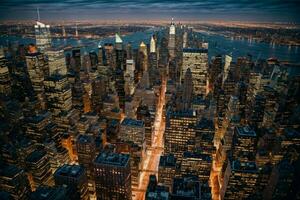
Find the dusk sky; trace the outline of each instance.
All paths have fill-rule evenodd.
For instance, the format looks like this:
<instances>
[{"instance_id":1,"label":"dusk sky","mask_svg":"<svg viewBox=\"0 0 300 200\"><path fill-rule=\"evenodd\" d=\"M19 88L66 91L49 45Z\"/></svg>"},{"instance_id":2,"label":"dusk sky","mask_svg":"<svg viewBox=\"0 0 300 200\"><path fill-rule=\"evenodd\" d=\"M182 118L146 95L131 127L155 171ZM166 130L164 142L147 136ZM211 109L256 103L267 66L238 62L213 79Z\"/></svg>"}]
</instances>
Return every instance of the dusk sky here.
<instances>
[{"instance_id":1,"label":"dusk sky","mask_svg":"<svg viewBox=\"0 0 300 200\"><path fill-rule=\"evenodd\" d=\"M36 19L36 8L40 7L41 18L45 20L86 20L91 19L95 20L108 19L169 19L173 17L178 20L223 20L246 21L269 21L292 22L300 22L300 0L200 0L180 0L176 1L172 0L102 0L68 0L64 1L60 0L29 0L25 1L15 0L1 0L0 7L0 20L13 20L17 19L32 20Z\"/></svg>"}]
</instances>

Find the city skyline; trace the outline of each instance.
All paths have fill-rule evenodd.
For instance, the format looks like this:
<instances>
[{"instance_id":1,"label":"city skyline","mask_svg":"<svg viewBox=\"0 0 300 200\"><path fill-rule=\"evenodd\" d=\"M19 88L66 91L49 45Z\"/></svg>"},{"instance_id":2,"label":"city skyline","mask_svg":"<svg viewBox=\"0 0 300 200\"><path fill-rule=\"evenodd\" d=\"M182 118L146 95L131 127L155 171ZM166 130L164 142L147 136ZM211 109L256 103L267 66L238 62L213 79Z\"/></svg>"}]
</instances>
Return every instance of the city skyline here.
<instances>
[{"instance_id":1,"label":"city skyline","mask_svg":"<svg viewBox=\"0 0 300 200\"><path fill-rule=\"evenodd\" d=\"M73 0L62 1L36 0L27 1L13 0L11 1L3 0L0 6L0 20L33 20L37 19L36 9L39 8L41 13L41 19L58 21L65 20L131 20L135 19L144 20L165 20L173 17L179 20L193 20L208 21L213 20L234 21L279 22L300 23L300 15L297 8L299 1L295 0L284 1L276 0L253 1L247 0L240 1L226 0L224 1L218 0L192 1L194 0L173 1L165 0L161 1L151 0L144 1L132 0L119 0L109 1L105 0L97 1Z\"/></svg>"}]
</instances>

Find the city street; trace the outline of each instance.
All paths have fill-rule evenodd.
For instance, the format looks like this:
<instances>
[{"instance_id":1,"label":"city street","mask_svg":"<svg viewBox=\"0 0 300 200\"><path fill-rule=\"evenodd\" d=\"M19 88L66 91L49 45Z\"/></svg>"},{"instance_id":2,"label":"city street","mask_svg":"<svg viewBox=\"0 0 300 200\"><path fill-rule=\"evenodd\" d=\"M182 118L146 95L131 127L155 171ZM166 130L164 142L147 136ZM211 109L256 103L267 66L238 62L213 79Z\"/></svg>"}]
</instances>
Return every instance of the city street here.
<instances>
[{"instance_id":1,"label":"city street","mask_svg":"<svg viewBox=\"0 0 300 200\"><path fill-rule=\"evenodd\" d=\"M154 126L151 148L148 149L145 156L144 161L143 170L140 176L140 180L138 190L133 191L133 199L136 200L142 200L145 198L145 194L149 180L149 176L152 174L156 174L157 175L160 157L161 153L162 155L164 142L163 137L165 126L165 122L163 119L163 108L165 104L165 102L166 80L163 80L162 83L160 95L157 108Z\"/></svg>"}]
</instances>

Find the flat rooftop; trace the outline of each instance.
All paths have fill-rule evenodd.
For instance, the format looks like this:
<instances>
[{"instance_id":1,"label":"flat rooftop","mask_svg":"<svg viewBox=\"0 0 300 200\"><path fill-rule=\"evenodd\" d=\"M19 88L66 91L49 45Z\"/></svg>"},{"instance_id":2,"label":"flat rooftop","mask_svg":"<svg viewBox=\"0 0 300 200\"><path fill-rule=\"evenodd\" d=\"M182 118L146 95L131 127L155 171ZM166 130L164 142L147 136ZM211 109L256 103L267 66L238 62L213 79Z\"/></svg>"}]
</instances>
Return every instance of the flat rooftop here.
<instances>
[{"instance_id":1,"label":"flat rooftop","mask_svg":"<svg viewBox=\"0 0 300 200\"><path fill-rule=\"evenodd\" d=\"M241 136L256 137L256 135L255 131L248 126L242 126L244 127L238 126L240 127L236 127L236 129L237 133Z\"/></svg>"},{"instance_id":2,"label":"flat rooftop","mask_svg":"<svg viewBox=\"0 0 300 200\"><path fill-rule=\"evenodd\" d=\"M54 176L59 176L72 177L77 178L81 176L84 172L84 168L82 166L78 165L70 165L66 164L60 167L55 171Z\"/></svg>"},{"instance_id":3,"label":"flat rooftop","mask_svg":"<svg viewBox=\"0 0 300 200\"><path fill-rule=\"evenodd\" d=\"M159 167L175 167L176 165L176 159L174 155L172 154L168 154L166 155L161 155L160 158Z\"/></svg>"},{"instance_id":4,"label":"flat rooftop","mask_svg":"<svg viewBox=\"0 0 300 200\"><path fill-rule=\"evenodd\" d=\"M92 143L93 141L93 137L89 135L84 135L80 134L77 139L77 142L82 144L87 143Z\"/></svg>"},{"instance_id":5,"label":"flat rooftop","mask_svg":"<svg viewBox=\"0 0 300 200\"><path fill-rule=\"evenodd\" d=\"M130 155L128 154L117 153L111 152L101 152L96 158L94 162L94 163L99 164L109 165L116 166L124 167L129 164Z\"/></svg>"},{"instance_id":6,"label":"flat rooftop","mask_svg":"<svg viewBox=\"0 0 300 200\"><path fill-rule=\"evenodd\" d=\"M192 197L196 199L199 199L200 197L200 183L197 179L196 177L192 176L190 177L178 178L174 178L173 183L173 189L172 196L175 197L190 197L192 200Z\"/></svg>"},{"instance_id":7,"label":"flat rooftop","mask_svg":"<svg viewBox=\"0 0 300 200\"><path fill-rule=\"evenodd\" d=\"M210 161L208 162L212 161L212 157L211 156L207 154L203 154L198 152L191 152L187 151L183 153L183 158L196 158L206 161Z\"/></svg>"},{"instance_id":8,"label":"flat rooftop","mask_svg":"<svg viewBox=\"0 0 300 200\"><path fill-rule=\"evenodd\" d=\"M122 122L121 125L124 126L130 126L139 127L143 127L144 125L144 121L140 120L137 120L129 118L125 118Z\"/></svg>"},{"instance_id":9,"label":"flat rooftop","mask_svg":"<svg viewBox=\"0 0 300 200\"><path fill-rule=\"evenodd\" d=\"M257 171L257 167L255 162L241 162L237 160L233 160L235 161L232 161L232 171L241 171L245 172L254 173Z\"/></svg>"}]
</instances>

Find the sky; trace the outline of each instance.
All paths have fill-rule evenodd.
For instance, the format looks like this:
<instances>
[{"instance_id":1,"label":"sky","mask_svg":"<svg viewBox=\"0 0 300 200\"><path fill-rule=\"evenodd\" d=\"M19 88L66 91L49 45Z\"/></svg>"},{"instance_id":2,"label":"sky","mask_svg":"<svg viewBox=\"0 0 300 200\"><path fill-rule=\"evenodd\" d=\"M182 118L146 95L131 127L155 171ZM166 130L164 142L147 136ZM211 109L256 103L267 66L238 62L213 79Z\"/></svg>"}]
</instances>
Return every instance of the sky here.
<instances>
[{"instance_id":1,"label":"sky","mask_svg":"<svg viewBox=\"0 0 300 200\"><path fill-rule=\"evenodd\" d=\"M37 19L36 8L39 7L41 19L48 20L109 20L128 19L133 20L137 19L141 20L154 19L169 19L173 17L178 20L198 20L202 21L209 20L244 21L291 22L300 22L300 0L28 0L24 1L18 0L0 0L0 20L33 20Z\"/></svg>"}]
</instances>

